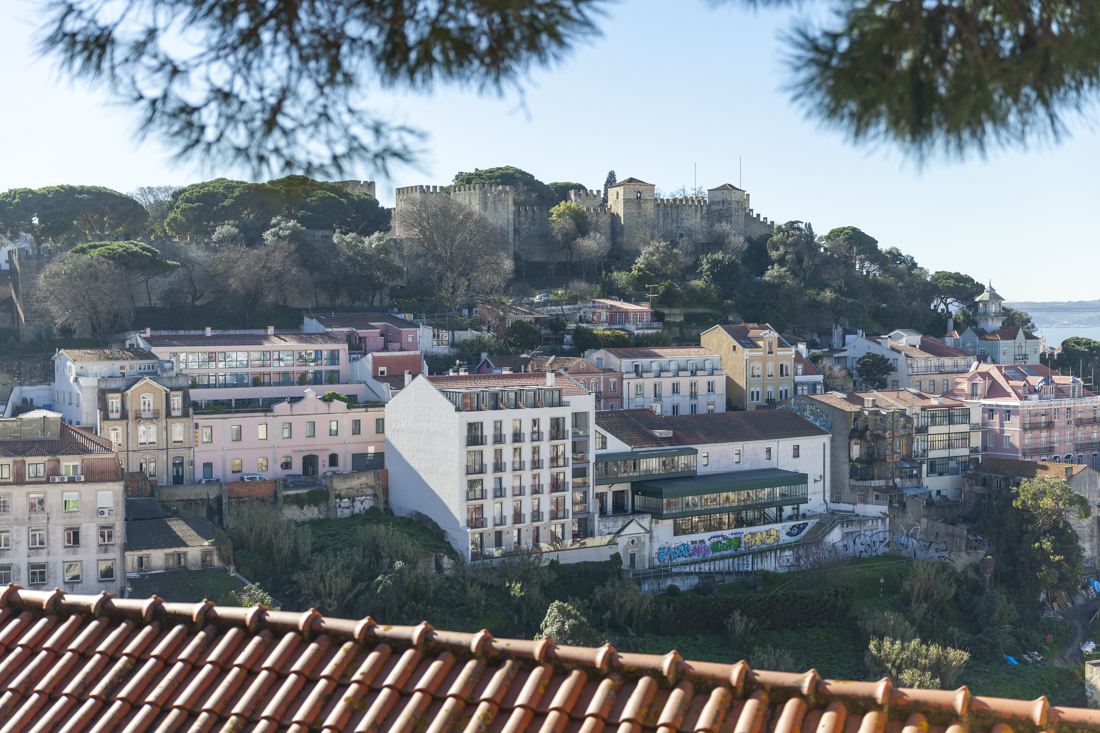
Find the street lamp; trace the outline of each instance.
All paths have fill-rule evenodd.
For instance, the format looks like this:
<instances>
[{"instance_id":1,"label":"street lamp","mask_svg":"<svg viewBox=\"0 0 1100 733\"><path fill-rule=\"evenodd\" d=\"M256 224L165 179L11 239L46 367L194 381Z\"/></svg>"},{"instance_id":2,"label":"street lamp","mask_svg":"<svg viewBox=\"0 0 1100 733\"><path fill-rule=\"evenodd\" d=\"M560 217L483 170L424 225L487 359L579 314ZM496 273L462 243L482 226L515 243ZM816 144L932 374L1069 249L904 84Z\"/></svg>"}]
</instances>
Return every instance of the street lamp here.
<instances>
[{"instance_id":1,"label":"street lamp","mask_svg":"<svg viewBox=\"0 0 1100 733\"><path fill-rule=\"evenodd\" d=\"M880 599L884 598L883 597L884 577L880 575Z\"/></svg>"}]
</instances>

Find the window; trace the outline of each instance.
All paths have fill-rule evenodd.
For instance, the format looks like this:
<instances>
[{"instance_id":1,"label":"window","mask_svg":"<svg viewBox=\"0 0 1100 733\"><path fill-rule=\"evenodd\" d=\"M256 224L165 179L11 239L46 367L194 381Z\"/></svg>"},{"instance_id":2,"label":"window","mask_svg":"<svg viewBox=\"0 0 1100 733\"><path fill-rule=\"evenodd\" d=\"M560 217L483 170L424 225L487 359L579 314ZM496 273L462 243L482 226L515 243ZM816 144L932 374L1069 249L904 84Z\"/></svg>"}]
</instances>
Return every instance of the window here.
<instances>
[{"instance_id":1,"label":"window","mask_svg":"<svg viewBox=\"0 0 1100 733\"><path fill-rule=\"evenodd\" d=\"M689 413L692 414L697 414L698 412L698 404L693 402L689 404Z\"/></svg>"},{"instance_id":2,"label":"window","mask_svg":"<svg viewBox=\"0 0 1100 733\"><path fill-rule=\"evenodd\" d=\"M293 466L293 460L291 456L283 456L280 461L280 470L291 470Z\"/></svg>"},{"instance_id":3,"label":"window","mask_svg":"<svg viewBox=\"0 0 1100 733\"><path fill-rule=\"evenodd\" d=\"M80 547L80 527L71 527L65 529L64 534L65 534L65 538L64 542L66 547Z\"/></svg>"},{"instance_id":4,"label":"window","mask_svg":"<svg viewBox=\"0 0 1100 733\"><path fill-rule=\"evenodd\" d=\"M64 583L80 583L82 579L81 576L81 563L78 561L63 562L64 578Z\"/></svg>"},{"instance_id":5,"label":"window","mask_svg":"<svg viewBox=\"0 0 1100 733\"><path fill-rule=\"evenodd\" d=\"M201 426L201 443L212 443L213 441L212 426Z\"/></svg>"},{"instance_id":6,"label":"window","mask_svg":"<svg viewBox=\"0 0 1100 733\"><path fill-rule=\"evenodd\" d=\"M1012 418L1012 413L1010 409L1006 409L1005 411L1004 409L1004 421L1006 422L1010 422Z\"/></svg>"},{"instance_id":7,"label":"window","mask_svg":"<svg viewBox=\"0 0 1100 733\"><path fill-rule=\"evenodd\" d=\"M1011 435L1003 435L1003 448L1011 448L1012 446L1011 439Z\"/></svg>"},{"instance_id":8,"label":"window","mask_svg":"<svg viewBox=\"0 0 1100 733\"><path fill-rule=\"evenodd\" d=\"M792 458L796 459L800 457L800 445L796 444L792 446Z\"/></svg>"},{"instance_id":9,"label":"window","mask_svg":"<svg viewBox=\"0 0 1100 733\"><path fill-rule=\"evenodd\" d=\"M703 452L701 455L701 464L704 466L709 466L709 452Z\"/></svg>"},{"instance_id":10,"label":"window","mask_svg":"<svg viewBox=\"0 0 1100 733\"><path fill-rule=\"evenodd\" d=\"M715 380L707 380L707 394L715 394Z\"/></svg>"},{"instance_id":11,"label":"window","mask_svg":"<svg viewBox=\"0 0 1100 733\"><path fill-rule=\"evenodd\" d=\"M28 495L28 513L42 513L46 511L45 506L45 494L41 493L32 493Z\"/></svg>"},{"instance_id":12,"label":"window","mask_svg":"<svg viewBox=\"0 0 1100 733\"><path fill-rule=\"evenodd\" d=\"M316 430L314 421L306 421L306 428L305 437L310 438L315 437Z\"/></svg>"},{"instance_id":13,"label":"window","mask_svg":"<svg viewBox=\"0 0 1100 733\"><path fill-rule=\"evenodd\" d=\"M760 403L760 398L761 390L758 388L752 388L750 391L750 402L755 403Z\"/></svg>"},{"instance_id":14,"label":"window","mask_svg":"<svg viewBox=\"0 0 1100 733\"><path fill-rule=\"evenodd\" d=\"M610 378L608 382L608 390L611 394L617 392L617 378Z\"/></svg>"},{"instance_id":15,"label":"window","mask_svg":"<svg viewBox=\"0 0 1100 733\"><path fill-rule=\"evenodd\" d=\"M171 410L173 416L179 416L182 412L182 399L181 395L177 393L173 393L171 396Z\"/></svg>"},{"instance_id":16,"label":"window","mask_svg":"<svg viewBox=\"0 0 1100 733\"><path fill-rule=\"evenodd\" d=\"M597 450L606 450L607 446L607 441L606 436L598 431L597 430L595 435L596 439L595 441Z\"/></svg>"},{"instance_id":17,"label":"window","mask_svg":"<svg viewBox=\"0 0 1100 733\"><path fill-rule=\"evenodd\" d=\"M741 461L741 450L737 448L734 452L734 463L738 465Z\"/></svg>"},{"instance_id":18,"label":"window","mask_svg":"<svg viewBox=\"0 0 1100 733\"><path fill-rule=\"evenodd\" d=\"M636 382L634 386L634 395L637 397L644 397L644 383L640 382Z\"/></svg>"},{"instance_id":19,"label":"window","mask_svg":"<svg viewBox=\"0 0 1100 733\"><path fill-rule=\"evenodd\" d=\"M780 377L786 377L790 376L790 365L784 361L779 364L779 373Z\"/></svg>"},{"instance_id":20,"label":"window","mask_svg":"<svg viewBox=\"0 0 1100 733\"><path fill-rule=\"evenodd\" d=\"M292 423L283 421L281 431L283 439L288 439L292 438Z\"/></svg>"},{"instance_id":21,"label":"window","mask_svg":"<svg viewBox=\"0 0 1100 733\"><path fill-rule=\"evenodd\" d=\"M987 436L987 443L988 447L993 448L995 447L995 435L991 433Z\"/></svg>"},{"instance_id":22,"label":"window","mask_svg":"<svg viewBox=\"0 0 1100 733\"><path fill-rule=\"evenodd\" d=\"M27 465L27 472L28 478L45 478L45 463L31 463Z\"/></svg>"},{"instance_id":23,"label":"window","mask_svg":"<svg viewBox=\"0 0 1100 733\"><path fill-rule=\"evenodd\" d=\"M99 576L99 581L113 581L115 578L115 560L100 560L98 564Z\"/></svg>"},{"instance_id":24,"label":"window","mask_svg":"<svg viewBox=\"0 0 1100 733\"><path fill-rule=\"evenodd\" d=\"M114 525L101 525L98 530L99 544L102 545L110 545L115 543L114 535Z\"/></svg>"},{"instance_id":25,"label":"window","mask_svg":"<svg viewBox=\"0 0 1100 733\"><path fill-rule=\"evenodd\" d=\"M707 405L707 412L710 413L714 413L715 411L715 403L713 402L708 402Z\"/></svg>"},{"instance_id":26,"label":"window","mask_svg":"<svg viewBox=\"0 0 1100 733\"><path fill-rule=\"evenodd\" d=\"M0 565L0 584L12 584L12 567L9 563L8 565Z\"/></svg>"},{"instance_id":27,"label":"window","mask_svg":"<svg viewBox=\"0 0 1100 733\"><path fill-rule=\"evenodd\" d=\"M335 468L339 467L339 457L337 453L330 453L328 457L328 468Z\"/></svg>"},{"instance_id":28,"label":"window","mask_svg":"<svg viewBox=\"0 0 1100 733\"><path fill-rule=\"evenodd\" d=\"M760 363L752 363L750 366L750 378L761 378L761 367Z\"/></svg>"},{"instance_id":29,"label":"window","mask_svg":"<svg viewBox=\"0 0 1100 733\"><path fill-rule=\"evenodd\" d=\"M950 390L949 381L945 379L946 380L943 380L942 388L942 392L946 392Z\"/></svg>"},{"instance_id":30,"label":"window","mask_svg":"<svg viewBox=\"0 0 1100 733\"><path fill-rule=\"evenodd\" d=\"M113 492L109 491L101 491L97 492L97 507L111 511L114 505L113 500Z\"/></svg>"},{"instance_id":31,"label":"window","mask_svg":"<svg viewBox=\"0 0 1100 733\"><path fill-rule=\"evenodd\" d=\"M269 467L269 462L267 457L257 457L257 472L264 472L268 471Z\"/></svg>"},{"instance_id":32,"label":"window","mask_svg":"<svg viewBox=\"0 0 1100 733\"><path fill-rule=\"evenodd\" d=\"M243 463L241 459L232 459L230 463L231 469L231 473L238 474L243 472Z\"/></svg>"},{"instance_id":33,"label":"window","mask_svg":"<svg viewBox=\"0 0 1100 733\"><path fill-rule=\"evenodd\" d=\"M140 411L144 414L152 413L153 409L153 395L149 394L140 394Z\"/></svg>"},{"instance_id":34,"label":"window","mask_svg":"<svg viewBox=\"0 0 1100 733\"><path fill-rule=\"evenodd\" d=\"M236 442L242 441L242 425L231 425L231 441Z\"/></svg>"},{"instance_id":35,"label":"window","mask_svg":"<svg viewBox=\"0 0 1100 733\"><path fill-rule=\"evenodd\" d=\"M29 583L33 585L38 585L45 584L47 581L46 563L33 563L29 565Z\"/></svg>"},{"instance_id":36,"label":"window","mask_svg":"<svg viewBox=\"0 0 1100 733\"><path fill-rule=\"evenodd\" d=\"M260 424L258 424L257 429L257 434L258 440L268 440L268 426L266 422Z\"/></svg>"},{"instance_id":37,"label":"window","mask_svg":"<svg viewBox=\"0 0 1100 733\"><path fill-rule=\"evenodd\" d=\"M672 395L680 395L680 382L672 382Z\"/></svg>"},{"instance_id":38,"label":"window","mask_svg":"<svg viewBox=\"0 0 1100 733\"><path fill-rule=\"evenodd\" d=\"M375 434L384 434L385 428L385 418L375 418Z\"/></svg>"},{"instance_id":39,"label":"window","mask_svg":"<svg viewBox=\"0 0 1100 733\"><path fill-rule=\"evenodd\" d=\"M361 419L353 419L351 422L351 435L361 435Z\"/></svg>"},{"instance_id":40,"label":"window","mask_svg":"<svg viewBox=\"0 0 1100 733\"><path fill-rule=\"evenodd\" d=\"M995 410L991 408L988 411L987 421L992 423L995 419Z\"/></svg>"},{"instance_id":41,"label":"window","mask_svg":"<svg viewBox=\"0 0 1100 733\"><path fill-rule=\"evenodd\" d=\"M6 550L11 549L11 530L0 530L0 550Z\"/></svg>"},{"instance_id":42,"label":"window","mask_svg":"<svg viewBox=\"0 0 1100 733\"><path fill-rule=\"evenodd\" d=\"M38 548L38 549L46 547L46 530L43 528L31 528L29 531L29 548Z\"/></svg>"},{"instance_id":43,"label":"window","mask_svg":"<svg viewBox=\"0 0 1100 733\"><path fill-rule=\"evenodd\" d=\"M772 457L772 450L770 447L766 447L768 448L765 448L765 460L766 460L770 461Z\"/></svg>"},{"instance_id":44,"label":"window","mask_svg":"<svg viewBox=\"0 0 1100 733\"><path fill-rule=\"evenodd\" d=\"M157 462L155 458L147 458L139 459L139 470L151 478L156 476L156 466Z\"/></svg>"},{"instance_id":45,"label":"window","mask_svg":"<svg viewBox=\"0 0 1100 733\"><path fill-rule=\"evenodd\" d=\"M121 399L120 395L111 395L108 401L109 405L109 415L113 418L117 418L121 413Z\"/></svg>"},{"instance_id":46,"label":"window","mask_svg":"<svg viewBox=\"0 0 1100 733\"><path fill-rule=\"evenodd\" d=\"M172 443L184 443L184 426L180 423L176 423L172 425Z\"/></svg>"},{"instance_id":47,"label":"window","mask_svg":"<svg viewBox=\"0 0 1100 733\"><path fill-rule=\"evenodd\" d=\"M329 420L329 430L328 432L329 436L339 436L339 422L336 420Z\"/></svg>"}]
</instances>

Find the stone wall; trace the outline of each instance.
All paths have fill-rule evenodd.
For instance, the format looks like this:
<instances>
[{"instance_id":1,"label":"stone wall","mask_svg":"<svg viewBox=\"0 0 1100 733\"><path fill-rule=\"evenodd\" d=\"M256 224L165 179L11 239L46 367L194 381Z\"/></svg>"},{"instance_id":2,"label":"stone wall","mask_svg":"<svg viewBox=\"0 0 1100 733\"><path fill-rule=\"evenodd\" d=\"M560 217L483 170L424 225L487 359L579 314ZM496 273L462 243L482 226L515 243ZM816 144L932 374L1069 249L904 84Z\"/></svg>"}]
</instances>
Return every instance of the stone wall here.
<instances>
[{"instance_id":1,"label":"stone wall","mask_svg":"<svg viewBox=\"0 0 1100 733\"><path fill-rule=\"evenodd\" d=\"M30 360L26 361L0 361L0 386L30 386L52 384L54 380L54 363L50 360ZM37 344L30 344L24 348L29 351L37 348Z\"/></svg>"}]
</instances>

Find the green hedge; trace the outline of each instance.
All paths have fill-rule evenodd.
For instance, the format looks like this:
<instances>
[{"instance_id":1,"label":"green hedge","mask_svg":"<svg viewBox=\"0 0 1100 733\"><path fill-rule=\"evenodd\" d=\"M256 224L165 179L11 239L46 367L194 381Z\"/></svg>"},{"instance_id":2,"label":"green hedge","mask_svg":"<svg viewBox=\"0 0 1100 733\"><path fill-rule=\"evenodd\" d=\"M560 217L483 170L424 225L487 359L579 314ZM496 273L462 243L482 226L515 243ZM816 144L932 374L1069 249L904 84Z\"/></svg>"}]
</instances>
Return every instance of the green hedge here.
<instances>
[{"instance_id":1,"label":"green hedge","mask_svg":"<svg viewBox=\"0 0 1100 733\"><path fill-rule=\"evenodd\" d=\"M776 594L746 594L706 597L682 594L671 601L676 608L680 634L725 633L725 620L737 609L755 619L762 629L793 629L824 624L841 620L849 614L855 595L855 588L851 586L833 586L815 590L797 590Z\"/></svg>"}]
</instances>

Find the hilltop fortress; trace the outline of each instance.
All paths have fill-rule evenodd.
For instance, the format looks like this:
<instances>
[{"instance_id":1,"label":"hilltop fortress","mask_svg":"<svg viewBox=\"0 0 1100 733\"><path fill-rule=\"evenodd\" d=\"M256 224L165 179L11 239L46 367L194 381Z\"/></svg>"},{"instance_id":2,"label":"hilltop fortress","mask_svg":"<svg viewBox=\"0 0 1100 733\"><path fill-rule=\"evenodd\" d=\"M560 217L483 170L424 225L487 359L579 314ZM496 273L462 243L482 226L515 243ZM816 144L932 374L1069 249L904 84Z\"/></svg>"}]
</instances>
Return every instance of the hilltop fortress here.
<instances>
[{"instance_id":1,"label":"hilltop fortress","mask_svg":"<svg viewBox=\"0 0 1100 733\"><path fill-rule=\"evenodd\" d=\"M708 196L670 199L655 198L655 186L635 178L628 178L609 187L606 205L599 191L571 190L568 199L584 207L588 214L592 231L599 232L615 245L625 250L637 250L645 237L654 236L676 243L682 239L701 244L713 241L716 225L728 224L734 233L750 238L773 231L775 223L754 213L749 206L749 193L728 183L708 190ZM449 192L440 186L410 186L396 189L396 214L423 196L449 195L483 214L500 227L514 250L526 240L541 235L549 216L549 207L517 204L516 188L508 185L478 184L452 187ZM395 219L393 235L403 239L399 214Z\"/></svg>"}]
</instances>

